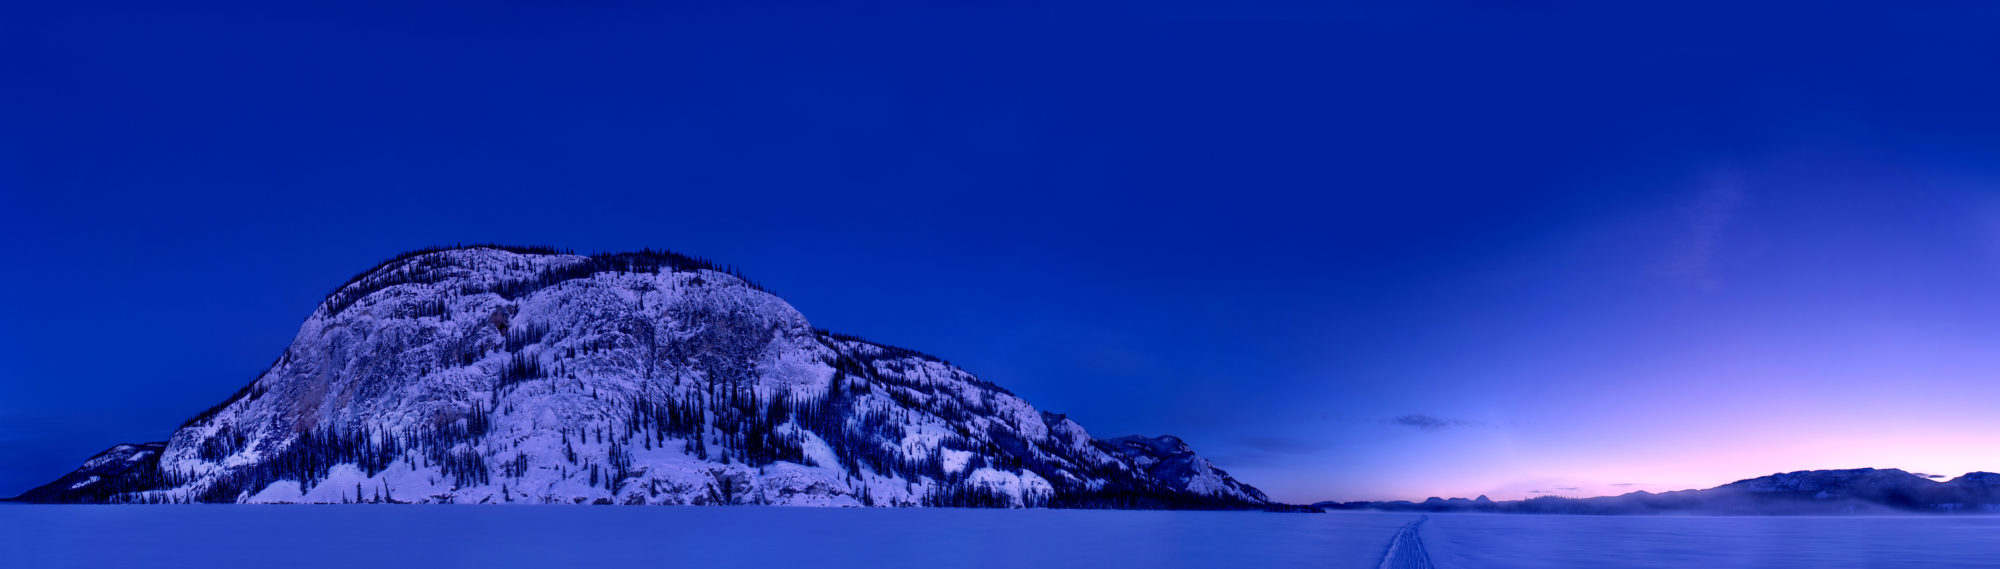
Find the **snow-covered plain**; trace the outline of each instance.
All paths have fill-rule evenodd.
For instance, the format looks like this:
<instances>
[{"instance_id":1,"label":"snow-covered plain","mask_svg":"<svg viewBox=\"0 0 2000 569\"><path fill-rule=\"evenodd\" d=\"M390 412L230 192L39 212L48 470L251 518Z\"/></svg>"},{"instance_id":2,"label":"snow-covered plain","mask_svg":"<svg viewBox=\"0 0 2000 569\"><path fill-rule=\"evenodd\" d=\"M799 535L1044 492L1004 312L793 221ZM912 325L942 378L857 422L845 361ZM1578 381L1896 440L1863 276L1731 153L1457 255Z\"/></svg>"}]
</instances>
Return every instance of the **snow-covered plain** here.
<instances>
[{"instance_id":1,"label":"snow-covered plain","mask_svg":"<svg viewBox=\"0 0 2000 569\"><path fill-rule=\"evenodd\" d=\"M1487 514L1433 515L1423 526L1423 540L1436 567L1445 568L1693 568L1716 569L1749 568L2000 568L2000 516L1961 515L1865 516L1598 516Z\"/></svg>"},{"instance_id":2,"label":"snow-covered plain","mask_svg":"<svg viewBox=\"0 0 2000 569\"><path fill-rule=\"evenodd\" d=\"M291 567L420 566L424 567L619 566L936 568L941 567L1284 567L1377 568L1398 532L1423 515L1393 513L1280 514L1229 512L712 507L414 506L74 506L0 505L0 567ZM1634 517L1434 514L1416 526L1433 566L1442 568L1761 567L2000 567L2000 516L1872 517Z\"/></svg>"}]
</instances>

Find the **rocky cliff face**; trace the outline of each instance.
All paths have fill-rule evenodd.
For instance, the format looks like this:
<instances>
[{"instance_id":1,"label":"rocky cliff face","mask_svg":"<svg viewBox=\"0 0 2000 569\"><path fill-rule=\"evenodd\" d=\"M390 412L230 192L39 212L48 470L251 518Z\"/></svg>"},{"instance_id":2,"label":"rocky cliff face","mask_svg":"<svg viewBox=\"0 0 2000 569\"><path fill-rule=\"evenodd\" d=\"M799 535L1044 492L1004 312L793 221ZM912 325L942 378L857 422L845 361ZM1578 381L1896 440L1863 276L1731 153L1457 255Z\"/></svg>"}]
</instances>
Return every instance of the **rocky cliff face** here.
<instances>
[{"instance_id":1,"label":"rocky cliff face","mask_svg":"<svg viewBox=\"0 0 2000 569\"><path fill-rule=\"evenodd\" d=\"M290 347L252 384L177 429L168 442L113 447L71 475L23 495L24 500L59 502L355 502L706 504L897 506L1253 507L1267 501L1262 493L1233 479L1172 437L1099 440L1065 417L1039 411L1021 399L936 357L819 330L780 298L697 259L657 252L581 256L534 248L476 247L416 252L390 260L339 288L305 321Z\"/></svg>"}]
</instances>

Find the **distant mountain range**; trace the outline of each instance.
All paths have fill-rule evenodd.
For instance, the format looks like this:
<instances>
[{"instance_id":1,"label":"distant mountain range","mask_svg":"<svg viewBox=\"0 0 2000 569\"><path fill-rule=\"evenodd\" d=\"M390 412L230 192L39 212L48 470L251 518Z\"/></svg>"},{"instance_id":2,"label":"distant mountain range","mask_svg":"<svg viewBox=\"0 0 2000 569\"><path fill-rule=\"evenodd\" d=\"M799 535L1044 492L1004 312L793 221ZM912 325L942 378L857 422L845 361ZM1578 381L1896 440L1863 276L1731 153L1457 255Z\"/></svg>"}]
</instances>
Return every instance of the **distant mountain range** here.
<instances>
[{"instance_id":1,"label":"distant mountain range","mask_svg":"<svg viewBox=\"0 0 2000 569\"><path fill-rule=\"evenodd\" d=\"M1938 513L2000 513L2000 474L1976 472L1942 482L1897 469L1865 469L1798 471L1747 479L1708 489L1654 493L1642 491L1615 496L1576 498L1547 496L1515 501L1491 501L1487 497L1442 499L1433 497L1421 502L1321 502L1313 505L1328 510L1381 510L1386 511L1593 514L1656 514L1669 513L1763 515L1795 515L1933 512Z\"/></svg>"},{"instance_id":2,"label":"distant mountain range","mask_svg":"<svg viewBox=\"0 0 2000 569\"><path fill-rule=\"evenodd\" d=\"M1231 477L1174 436L1095 438L1066 416L1038 410L1019 397L935 356L815 328L788 303L733 272L703 260L658 250L585 256L538 247L475 246L414 251L386 261L337 287L305 321L289 347L249 385L183 424L166 441L112 446L69 474L17 497L22 501L76 503L346 503L774 504L778 505L1175 508L1263 508L1270 505L1264 493Z\"/></svg>"}]
</instances>

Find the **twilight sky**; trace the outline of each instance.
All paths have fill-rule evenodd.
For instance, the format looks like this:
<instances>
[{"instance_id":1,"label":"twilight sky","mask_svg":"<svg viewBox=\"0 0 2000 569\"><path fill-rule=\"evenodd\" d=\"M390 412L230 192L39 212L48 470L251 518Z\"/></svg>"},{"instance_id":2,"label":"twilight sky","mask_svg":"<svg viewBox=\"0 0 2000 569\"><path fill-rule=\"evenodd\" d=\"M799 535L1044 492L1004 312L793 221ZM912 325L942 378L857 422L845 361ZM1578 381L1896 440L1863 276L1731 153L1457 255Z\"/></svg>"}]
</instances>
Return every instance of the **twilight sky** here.
<instances>
[{"instance_id":1,"label":"twilight sky","mask_svg":"<svg viewBox=\"0 0 2000 569\"><path fill-rule=\"evenodd\" d=\"M0 496L49 481L112 443L163 440L179 422L229 395L275 357L326 291L384 257L425 245L493 241L598 251L665 247L735 265L790 301L817 325L938 354L1102 435L1177 433L1238 477L1288 501L1611 493L1703 487L1778 471L1876 466L1953 476L2000 466L2000 85L2000 9L1914 1L1889 14L1824 1L1754 10L1685 4L1633 11L1555 0L1500 10L1481 2L1410 2L1390 12L1283 2L876 3L865 7L755 1L636 3L336 3L328 8L266 2L163 8L89 2L9 3L0 16L0 249L10 267L0 282Z\"/></svg>"}]
</instances>

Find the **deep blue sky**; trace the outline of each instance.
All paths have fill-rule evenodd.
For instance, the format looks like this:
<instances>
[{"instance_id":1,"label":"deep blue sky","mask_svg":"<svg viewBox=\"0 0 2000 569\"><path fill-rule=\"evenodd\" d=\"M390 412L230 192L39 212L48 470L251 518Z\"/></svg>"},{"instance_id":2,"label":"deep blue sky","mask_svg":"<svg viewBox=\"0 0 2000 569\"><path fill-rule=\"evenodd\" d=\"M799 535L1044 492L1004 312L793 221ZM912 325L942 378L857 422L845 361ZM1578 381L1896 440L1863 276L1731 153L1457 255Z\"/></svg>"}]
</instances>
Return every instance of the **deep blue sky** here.
<instances>
[{"instance_id":1,"label":"deep blue sky","mask_svg":"<svg viewBox=\"0 0 2000 569\"><path fill-rule=\"evenodd\" d=\"M2000 471L2000 349L2000 46L1997 8L1914 1L1891 13L1821 1L1754 9L1691 6L1609 9L1595 2L1401 3L1393 9L1286 3L917 3L832 6L751 1L541 6L529 3L135 6L82 2L0 7L0 300L0 496L50 480L111 443L154 440L243 384L280 351L327 290L382 258L425 245L495 241L596 251L662 247L731 263L788 299L817 325L938 354L1104 435L1176 433L1247 481L1289 501L1684 488L1796 468L1864 466Z\"/></svg>"}]
</instances>

